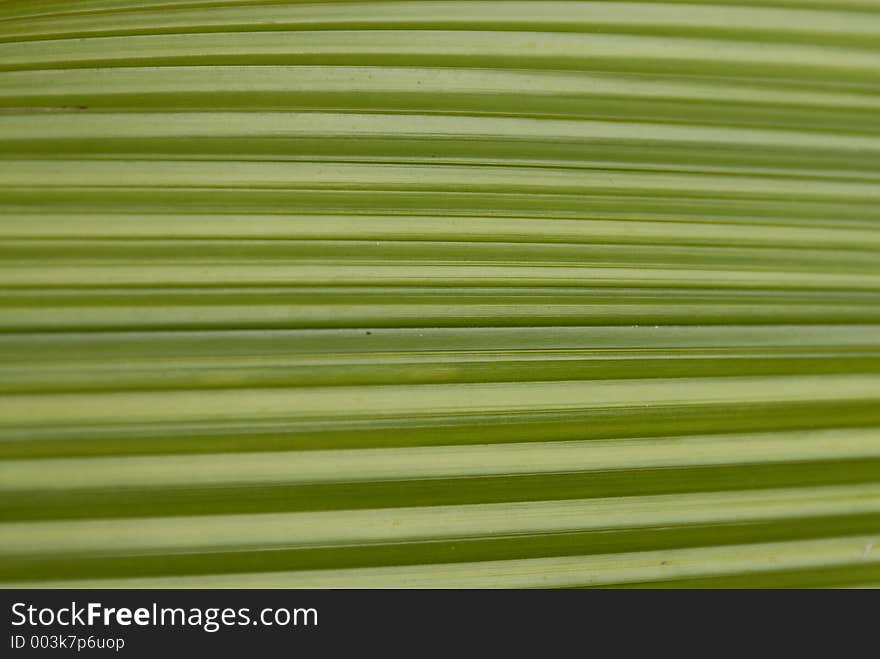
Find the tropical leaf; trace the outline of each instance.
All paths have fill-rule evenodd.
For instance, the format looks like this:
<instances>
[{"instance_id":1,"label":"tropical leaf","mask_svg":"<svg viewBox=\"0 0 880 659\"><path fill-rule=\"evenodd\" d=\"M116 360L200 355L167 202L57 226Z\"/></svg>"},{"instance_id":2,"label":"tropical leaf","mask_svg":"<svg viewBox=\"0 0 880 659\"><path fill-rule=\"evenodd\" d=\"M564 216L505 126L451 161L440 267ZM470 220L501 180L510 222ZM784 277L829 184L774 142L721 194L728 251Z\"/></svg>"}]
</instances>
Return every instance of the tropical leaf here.
<instances>
[{"instance_id":1,"label":"tropical leaf","mask_svg":"<svg viewBox=\"0 0 880 659\"><path fill-rule=\"evenodd\" d=\"M248 587L876 586L880 574L880 0L742 0L641 2L160 0L4 0L0 10L0 586Z\"/></svg>"}]
</instances>

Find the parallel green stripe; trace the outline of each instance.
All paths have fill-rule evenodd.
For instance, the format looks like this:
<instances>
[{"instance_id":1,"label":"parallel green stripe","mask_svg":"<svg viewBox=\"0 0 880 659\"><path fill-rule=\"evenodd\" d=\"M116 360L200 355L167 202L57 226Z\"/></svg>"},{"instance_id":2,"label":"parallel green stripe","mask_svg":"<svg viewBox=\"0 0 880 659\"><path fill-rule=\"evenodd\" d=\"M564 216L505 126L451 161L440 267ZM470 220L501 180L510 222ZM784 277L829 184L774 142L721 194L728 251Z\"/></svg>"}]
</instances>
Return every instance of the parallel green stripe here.
<instances>
[{"instance_id":1,"label":"parallel green stripe","mask_svg":"<svg viewBox=\"0 0 880 659\"><path fill-rule=\"evenodd\" d=\"M533 218L537 220L593 220L664 222L669 221L711 225L717 222L723 225L762 225L772 230L784 226L870 230L880 217L877 204L814 200L794 201L763 199L644 197L615 196L611 194L591 195L495 192L357 190L302 190L223 188L45 188L19 186L4 189L0 198L13 216L35 222L42 211L53 217L64 211L73 212L77 218L87 213L105 214L116 212L155 219L157 207L174 207L177 214L202 216L212 213L242 216L250 213L288 216L292 213L310 216L342 215L347 218L382 215L397 218L410 216L451 217L461 222L479 221L483 218ZM246 230L247 224L242 224L238 231Z\"/></svg>"},{"instance_id":2,"label":"parallel green stripe","mask_svg":"<svg viewBox=\"0 0 880 659\"><path fill-rule=\"evenodd\" d=\"M873 544L875 536L853 536L819 540L611 554L607 555L513 560L427 566L255 573L142 579L112 579L85 581L46 582L51 587L90 587L220 588L224 587L257 588L505 588L596 586L739 574L749 575L760 584L760 573L783 570L794 571L825 567L872 567L876 572L880 551ZM25 584L12 582L10 586Z\"/></svg>"},{"instance_id":3,"label":"parallel green stripe","mask_svg":"<svg viewBox=\"0 0 880 659\"><path fill-rule=\"evenodd\" d=\"M190 239L231 240L302 239L319 240L466 240L474 242L530 242L584 244L662 244L845 249L870 249L880 246L880 232L868 222L858 229L835 221L832 227L797 226L750 223L651 221L523 217L385 216L355 214L343 215L192 213L185 214L89 213L32 213L8 212L0 226L5 245L15 239L39 239L46 250L51 248L50 239L58 239L61 246L73 240L93 239L177 241Z\"/></svg>"},{"instance_id":4,"label":"parallel green stripe","mask_svg":"<svg viewBox=\"0 0 880 659\"><path fill-rule=\"evenodd\" d=\"M535 442L627 437L863 426L874 426L880 423L880 409L873 398L835 400L808 399L791 401L767 400L740 405L725 402L663 405L641 405L548 412L471 415L443 415L435 417L313 420L293 419L179 422L159 421L94 425L70 424L4 428L0 451L4 457L35 457L97 455L188 453L452 445ZM868 464L868 475L876 467Z\"/></svg>"},{"instance_id":5,"label":"parallel green stripe","mask_svg":"<svg viewBox=\"0 0 880 659\"><path fill-rule=\"evenodd\" d=\"M293 329L461 327L524 327L554 324L562 326L617 326L623 323L657 325L793 324L880 323L880 311L872 299L839 301L833 304L815 304L808 300L768 299L757 302L727 301L717 302L699 301L675 305L628 301L617 304L574 300L560 303L551 297L533 296L532 300L494 301L469 299L469 291L454 291L463 297L442 302L415 299L407 301L321 302L246 300L247 294L240 295L241 300L183 305L149 301L139 304L125 293L108 306L88 300L39 309L39 294L29 306L16 307L9 305L0 320L3 331L64 331L242 329ZM210 289L194 294L203 298L210 294ZM665 294L669 289L657 288L657 294Z\"/></svg>"},{"instance_id":6,"label":"parallel green stripe","mask_svg":"<svg viewBox=\"0 0 880 659\"><path fill-rule=\"evenodd\" d=\"M628 99L639 99L643 106L629 109L641 114L664 107L653 102L699 100L701 105L688 108L688 116L697 117L708 109L720 113L711 102L736 104L736 111L723 114L729 126L743 121L742 113L757 109L764 115L776 113L793 120L799 118L795 108L836 109L848 117L855 111L875 110L880 103L873 95L847 87L786 80L768 90L757 81L656 76L618 75L572 72L409 67L335 66L177 66L171 78L158 68L85 69L0 72L0 98L6 107L33 97L63 99L72 95L88 99L90 104L125 106L126 98L137 104L148 104L152 95L160 95L155 104L173 107L190 96L203 101L208 93L215 107L222 108L228 104L253 108L285 102L311 106L332 102L337 107L354 104L361 109L373 103L399 109L423 99L423 105L432 112L453 108L450 101L479 114L519 115L539 111L583 116L601 111L603 98L614 100L614 112L626 112ZM855 128L837 121L828 125L840 133ZM870 130L870 115L863 115L863 129Z\"/></svg>"},{"instance_id":7,"label":"parallel green stripe","mask_svg":"<svg viewBox=\"0 0 880 659\"><path fill-rule=\"evenodd\" d=\"M615 194L627 196L663 196L765 199L783 198L796 194L803 199L835 200L839 203L875 203L880 197L880 186L866 182L815 181L809 186L794 178L771 178L701 174L582 171L559 168L482 166L430 166L430 179L425 175L428 168L382 164L267 162L234 161L230 163L121 160L111 163L101 160L59 161L45 160L0 160L0 187L7 188L27 185L35 180L43 180L46 188L61 187L133 188L146 187L164 188L335 189L410 190L559 193L564 194Z\"/></svg>"},{"instance_id":8,"label":"parallel green stripe","mask_svg":"<svg viewBox=\"0 0 880 659\"><path fill-rule=\"evenodd\" d=\"M746 48L730 48L721 40L689 38L592 34L588 40L579 35L532 32L381 30L372 35L369 31L340 31L293 33L277 32L100 37L80 40L0 44L0 68L7 70L90 67L191 65L292 64L402 65L455 66L482 68L520 68L669 73L698 75L712 72L731 77L777 76L794 80L823 75L875 87L880 81L880 52L855 48L752 42ZM539 39L542 48L534 48Z\"/></svg>"},{"instance_id":9,"label":"parallel green stripe","mask_svg":"<svg viewBox=\"0 0 880 659\"><path fill-rule=\"evenodd\" d=\"M705 326L701 327L663 326L490 328L443 329L439 328L389 329L370 333L368 342L363 330L231 331L193 332L139 332L116 334L52 334L0 335L0 357L5 364L51 362L155 359L165 357L173 359L278 358L328 360L375 356L382 361L398 356L408 358L423 355L437 358L466 356L549 357L571 354L599 357L610 354L673 356L692 350L713 351L720 355L782 348L799 351L844 349L871 350L880 346L880 335L874 325L779 325L775 326Z\"/></svg>"},{"instance_id":10,"label":"parallel green stripe","mask_svg":"<svg viewBox=\"0 0 880 659\"><path fill-rule=\"evenodd\" d=\"M532 533L556 533L580 530L602 530L838 514L880 513L880 485L867 485L787 490L683 495L498 504L449 507L427 507L361 511L343 511L213 517L175 517L151 519L0 523L0 533L4 538L2 555L64 554L105 554L220 550L226 548L322 546L401 542L425 539L478 537Z\"/></svg>"},{"instance_id":11,"label":"parallel green stripe","mask_svg":"<svg viewBox=\"0 0 880 659\"><path fill-rule=\"evenodd\" d=\"M209 487L250 484L342 482L513 475L520 474L637 469L770 462L800 462L837 459L880 458L880 429L854 429L641 439L570 441L483 446L402 448L332 451L238 453L232 462L226 454L189 456L63 458L32 460L9 460L0 465L0 490L8 496L19 490L49 490L139 488L159 490L166 487Z\"/></svg>"},{"instance_id":12,"label":"parallel green stripe","mask_svg":"<svg viewBox=\"0 0 880 659\"><path fill-rule=\"evenodd\" d=\"M880 185L880 0L513 1L36 0L0 3L0 408L0 586L583 587L872 586L880 580Z\"/></svg>"},{"instance_id":13,"label":"parallel green stripe","mask_svg":"<svg viewBox=\"0 0 880 659\"><path fill-rule=\"evenodd\" d=\"M370 115L315 113L181 113L158 116L140 114L77 114L49 113L41 116L9 115L0 125L0 132L7 140L7 153L76 158L99 144L106 158L137 154L138 158L228 160L231 149L239 160L288 160L393 163L407 162L420 165L478 164L482 165L531 164L545 167L717 173L790 175L795 168L804 170L801 175L854 181L880 179L875 162L880 142L869 136L838 135L799 131L778 131L622 122L537 120L493 117L448 117L425 115ZM719 147L733 147L735 152L718 153ZM699 158L702 166L695 168L694 159ZM351 147L356 136L358 148Z\"/></svg>"},{"instance_id":14,"label":"parallel green stripe","mask_svg":"<svg viewBox=\"0 0 880 659\"><path fill-rule=\"evenodd\" d=\"M740 404L771 400L776 401L870 399L880 398L880 374L754 378L720 378L514 383L365 387L262 389L219 391L153 392L95 394L17 395L0 399L0 415L8 426L58 425L83 423L102 424L128 422L269 419L378 419L397 416L410 418L451 414L473 414L547 412L650 405L672 405L684 400L698 404ZM345 409L339 410L339 400L345 400Z\"/></svg>"},{"instance_id":15,"label":"parallel green stripe","mask_svg":"<svg viewBox=\"0 0 880 659\"><path fill-rule=\"evenodd\" d=\"M540 6L530 2L402 2L341 3L321 6L299 3L286 6L277 3L259 4L234 2L212 3L219 7L209 15L202 9L159 13L155 11L100 14L90 13L58 19L16 20L4 25L16 39L63 35L160 33L192 30L223 31L259 28L270 30L291 29L324 29L341 26L350 27L384 26L397 28L415 25L456 27L460 29L512 25L545 26L567 31L614 29L679 33L696 28L730 35L771 33L777 39L790 33L829 37L850 37L876 35L878 30L868 21L872 15L844 12L747 7L690 6L685 13L676 4L619 2L542 2Z\"/></svg>"},{"instance_id":16,"label":"parallel green stripe","mask_svg":"<svg viewBox=\"0 0 880 659\"><path fill-rule=\"evenodd\" d=\"M555 380L560 378L601 380L634 377L662 378L683 377L870 372L880 366L880 348L860 349L833 348L821 350L706 351L682 350L675 354L654 353L558 354L536 352L528 354L402 355L323 357L279 356L275 357L171 358L157 356L148 360L128 360L123 370L97 359L90 363L79 361L43 364L34 359L26 368L5 366L0 369L0 391L8 393L150 389L186 389L196 384L201 388L223 388L297 386L377 385L404 382L414 384L436 384L462 382Z\"/></svg>"},{"instance_id":17,"label":"parallel green stripe","mask_svg":"<svg viewBox=\"0 0 880 659\"><path fill-rule=\"evenodd\" d=\"M81 0L75 4L54 0L36 0L26 6L4 6L3 20L13 20L41 16L68 15L149 9L156 10L176 10L196 8L243 7L282 7L286 5L312 4L311 0ZM802 8L825 10L869 10L878 8L878 0L661 0L664 5L684 4L691 6L715 6ZM350 6L356 3L374 4L376 0L328 0L324 5L331 10L336 2L344 3ZM396 0L385 0L386 4Z\"/></svg>"},{"instance_id":18,"label":"parallel green stripe","mask_svg":"<svg viewBox=\"0 0 880 659\"><path fill-rule=\"evenodd\" d=\"M194 138L257 139L270 137L274 139L314 137L323 138L377 138L391 141L415 137L430 139L511 140L540 145L542 140L557 142L584 141L591 144L606 142L617 144L630 139L644 145L652 144L761 146L772 153L787 149L817 149L830 154L845 152L850 157L862 156L876 167L870 158L880 152L880 137L789 131L582 120L578 121L523 119L500 117L457 117L422 115L370 115L323 113L216 113L121 114L91 113L80 116L73 114L9 115L0 125L4 139L14 144L23 141L96 140L165 138L169 139Z\"/></svg>"},{"instance_id":19,"label":"parallel green stripe","mask_svg":"<svg viewBox=\"0 0 880 659\"><path fill-rule=\"evenodd\" d=\"M360 284L393 285L465 286L469 285L496 286L512 283L522 286L645 286L668 287L768 288L870 290L880 290L880 275L872 274L774 272L668 268L653 266L648 272L624 265L617 267L552 265L500 265L476 261L467 266L448 264L413 264L385 265L356 262L340 271L338 263L289 265L273 265L232 262L221 266L201 265L158 265L140 264L135 267L88 265L33 267L11 265L2 267L2 277L7 286L50 286L60 279L70 286L121 285L227 284L356 285Z\"/></svg>"},{"instance_id":20,"label":"parallel green stripe","mask_svg":"<svg viewBox=\"0 0 880 659\"><path fill-rule=\"evenodd\" d=\"M198 241L185 239L148 241L132 240L123 241L83 241L7 240L0 248L0 253L8 265L27 266L48 258L59 264L101 265L117 263L121 260L135 259L146 266L198 263L207 267L229 261L245 266L260 264L289 265L293 260L312 265L333 263L345 258L358 265L440 265L467 261L488 265L621 267L632 264L654 267L716 267L720 269L752 269L784 271L872 272L880 269L873 251L851 249L846 252L847 263L840 265L840 252L818 249L796 249L786 246L738 247L734 246L616 245L564 244L444 241L351 241L347 240L269 241L249 240L245 243L221 239Z\"/></svg>"}]
</instances>

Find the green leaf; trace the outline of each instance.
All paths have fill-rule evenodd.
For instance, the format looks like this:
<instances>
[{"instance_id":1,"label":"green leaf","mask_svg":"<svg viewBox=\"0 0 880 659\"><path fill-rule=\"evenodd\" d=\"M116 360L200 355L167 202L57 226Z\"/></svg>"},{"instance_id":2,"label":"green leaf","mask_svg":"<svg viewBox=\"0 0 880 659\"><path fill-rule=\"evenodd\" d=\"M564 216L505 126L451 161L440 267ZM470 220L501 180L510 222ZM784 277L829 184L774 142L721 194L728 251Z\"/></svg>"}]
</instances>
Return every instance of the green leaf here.
<instances>
[{"instance_id":1,"label":"green leaf","mask_svg":"<svg viewBox=\"0 0 880 659\"><path fill-rule=\"evenodd\" d=\"M159 0L0 1L0 587L877 587L880 574L880 0L706 0L651 2Z\"/></svg>"}]
</instances>

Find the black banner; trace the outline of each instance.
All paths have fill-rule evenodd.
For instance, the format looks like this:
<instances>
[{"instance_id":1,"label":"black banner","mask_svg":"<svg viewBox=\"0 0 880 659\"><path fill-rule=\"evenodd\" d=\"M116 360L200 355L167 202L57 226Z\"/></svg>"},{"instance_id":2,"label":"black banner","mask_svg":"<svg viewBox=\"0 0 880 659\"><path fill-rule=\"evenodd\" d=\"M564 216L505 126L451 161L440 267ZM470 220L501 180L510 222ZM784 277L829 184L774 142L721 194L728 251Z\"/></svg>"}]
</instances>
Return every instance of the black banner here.
<instances>
[{"instance_id":1,"label":"black banner","mask_svg":"<svg viewBox=\"0 0 880 659\"><path fill-rule=\"evenodd\" d=\"M739 647L754 650L772 639L790 648L806 642L812 650L857 649L860 637L866 639L865 651L875 645L878 611L876 592L794 591L447 591L167 590L111 591L103 590L2 590L7 632L2 656L144 656L216 653L229 657L257 651L262 656L286 656L311 651L325 657L335 652L381 653L406 656L451 652L464 656L478 646L519 653L575 652L588 656L614 648L614 653L708 644L716 649Z\"/></svg>"}]
</instances>

